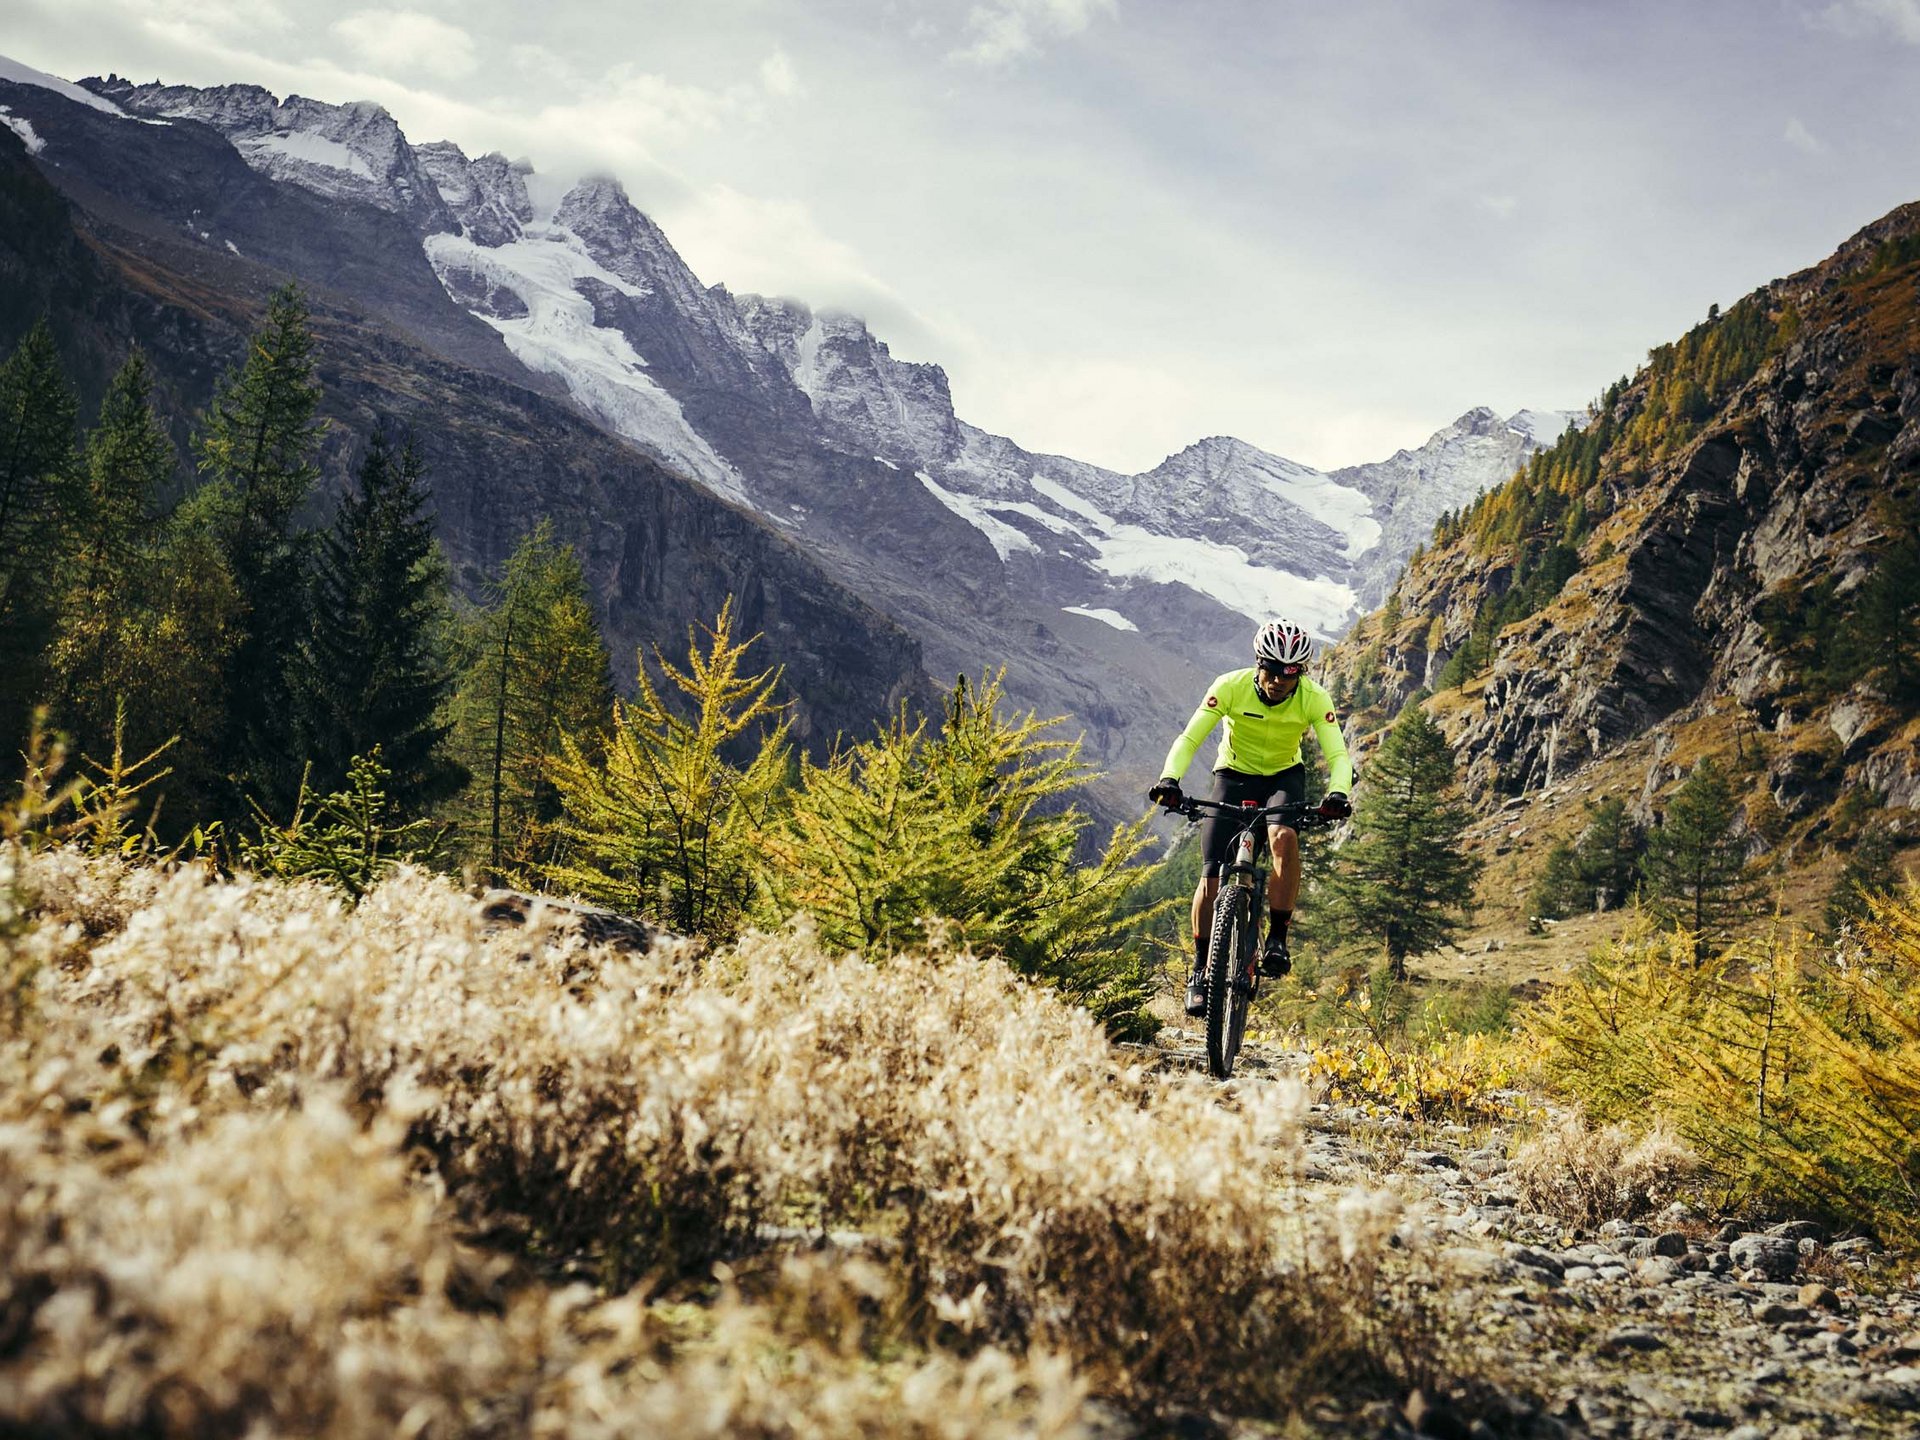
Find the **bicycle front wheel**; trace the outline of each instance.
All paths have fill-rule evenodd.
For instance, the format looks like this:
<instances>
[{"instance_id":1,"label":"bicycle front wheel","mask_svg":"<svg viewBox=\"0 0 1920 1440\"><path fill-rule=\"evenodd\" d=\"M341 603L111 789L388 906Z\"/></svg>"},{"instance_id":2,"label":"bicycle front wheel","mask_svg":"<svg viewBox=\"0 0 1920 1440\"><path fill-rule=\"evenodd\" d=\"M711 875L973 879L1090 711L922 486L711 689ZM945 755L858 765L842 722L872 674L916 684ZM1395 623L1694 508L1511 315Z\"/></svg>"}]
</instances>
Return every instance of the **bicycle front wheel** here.
<instances>
[{"instance_id":1,"label":"bicycle front wheel","mask_svg":"<svg viewBox=\"0 0 1920 1440\"><path fill-rule=\"evenodd\" d=\"M1206 1020L1207 1055L1210 1073L1217 1079L1229 1079L1243 1037L1249 996L1246 987L1247 957L1251 954L1253 915L1250 892L1236 885L1223 886L1216 903L1209 949Z\"/></svg>"}]
</instances>

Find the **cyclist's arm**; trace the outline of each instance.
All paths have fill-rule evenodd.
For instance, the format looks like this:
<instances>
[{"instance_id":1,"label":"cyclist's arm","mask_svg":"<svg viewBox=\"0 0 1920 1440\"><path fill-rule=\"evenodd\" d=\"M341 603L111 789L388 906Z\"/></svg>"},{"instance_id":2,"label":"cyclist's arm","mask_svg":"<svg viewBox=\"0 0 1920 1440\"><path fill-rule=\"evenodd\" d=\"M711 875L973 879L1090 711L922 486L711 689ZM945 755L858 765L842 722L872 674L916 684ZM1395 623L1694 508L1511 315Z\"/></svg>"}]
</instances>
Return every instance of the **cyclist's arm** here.
<instances>
[{"instance_id":1,"label":"cyclist's arm","mask_svg":"<svg viewBox=\"0 0 1920 1440\"><path fill-rule=\"evenodd\" d=\"M1221 709L1216 693L1211 691L1199 708L1197 708L1168 753L1160 774L1178 781L1183 778L1195 754L1206 737L1221 719Z\"/></svg>"},{"instance_id":2,"label":"cyclist's arm","mask_svg":"<svg viewBox=\"0 0 1920 1440\"><path fill-rule=\"evenodd\" d=\"M1353 767L1342 732L1332 708L1314 712L1311 723L1328 770L1328 793L1351 794L1354 775Z\"/></svg>"}]
</instances>

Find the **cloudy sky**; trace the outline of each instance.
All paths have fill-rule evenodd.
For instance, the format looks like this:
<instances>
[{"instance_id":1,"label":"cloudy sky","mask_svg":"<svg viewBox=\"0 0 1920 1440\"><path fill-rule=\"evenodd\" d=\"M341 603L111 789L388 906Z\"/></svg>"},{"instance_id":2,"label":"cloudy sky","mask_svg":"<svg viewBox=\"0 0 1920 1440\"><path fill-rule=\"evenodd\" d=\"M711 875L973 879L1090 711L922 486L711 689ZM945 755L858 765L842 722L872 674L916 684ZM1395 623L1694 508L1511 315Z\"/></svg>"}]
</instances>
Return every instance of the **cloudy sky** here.
<instances>
[{"instance_id":1,"label":"cloudy sky","mask_svg":"<svg viewBox=\"0 0 1920 1440\"><path fill-rule=\"evenodd\" d=\"M452 138L473 154L496 148L558 173L613 172L706 280L863 313L900 356L944 364L962 417L1027 445L1136 471L1202 436L1225 433L1321 467L1381 458L1474 406L1577 408L1708 309L1821 257L1861 225L1920 194L1920 0L543 0L407 0L392 9L310 0L0 0L0 53L69 78L103 72L201 85L244 80L325 100L382 102L416 141Z\"/></svg>"}]
</instances>

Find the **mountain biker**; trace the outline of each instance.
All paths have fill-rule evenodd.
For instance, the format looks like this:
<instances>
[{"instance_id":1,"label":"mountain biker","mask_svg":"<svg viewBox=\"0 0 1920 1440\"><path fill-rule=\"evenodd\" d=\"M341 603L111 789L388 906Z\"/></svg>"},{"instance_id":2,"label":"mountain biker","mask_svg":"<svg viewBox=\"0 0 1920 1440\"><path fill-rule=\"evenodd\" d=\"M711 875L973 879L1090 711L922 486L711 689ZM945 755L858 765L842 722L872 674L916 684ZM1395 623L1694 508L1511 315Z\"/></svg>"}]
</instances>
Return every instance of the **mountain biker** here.
<instances>
[{"instance_id":1,"label":"mountain biker","mask_svg":"<svg viewBox=\"0 0 1920 1440\"><path fill-rule=\"evenodd\" d=\"M1353 769L1329 693L1304 674L1315 646L1305 629L1282 618L1260 627L1255 638L1255 666L1218 676L1166 757L1162 779L1149 790L1149 799L1173 810L1185 802L1180 782L1206 734L1224 721L1224 731L1215 761L1212 799L1232 805L1269 805L1277 794L1293 805L1305 801L1305 769L1300 756L1300 738L1311 725L1329 770L1329 789L1320 808L1330 819L1349 817ZM1292 969L1287 937L1297 898L1301 874L1298 838L1293 828L1269 822L1269 843L1275 862L1266 882L1270 925L1259 968L1265 976L1282 977ZM1203 872L1191 904L1195 962L1186 991L1187 1014L1205 1014L1204 978L1207 946L1222 869L1237 829L1230 820L1214 811L1202 821Z\"/></svg>"}]
</instances>

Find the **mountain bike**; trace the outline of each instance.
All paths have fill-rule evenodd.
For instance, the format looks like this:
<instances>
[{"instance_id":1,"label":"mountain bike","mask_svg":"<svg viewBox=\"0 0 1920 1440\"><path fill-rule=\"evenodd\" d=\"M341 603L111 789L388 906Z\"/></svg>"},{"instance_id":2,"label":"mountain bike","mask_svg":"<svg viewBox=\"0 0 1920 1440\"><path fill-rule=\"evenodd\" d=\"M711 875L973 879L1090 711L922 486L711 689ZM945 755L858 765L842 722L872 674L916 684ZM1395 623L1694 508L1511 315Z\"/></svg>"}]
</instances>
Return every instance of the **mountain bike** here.
<instances>
[{"instance_id":1,"label":"mountain bike","mask_svg":"<svg viewBox=\"0 0 1920 1440\"><path fill-rule=\"evenodd\" d=\"M1238 806L1189 796L1175 811L1194 824L1208 811L1216 812L1241 826L1229 845L1230 863L1224 867L1214 908L1203 986L1206 997L1206 1043L1209 1071L1216 1079L1229 1079L1243 1039L1248 1009L1258 989L1256 945L1260 914L1265 907L1265 877L1262 865L1268 824L1275 821L1300 833L1339 822L1307 804L1285 804L1260 807L1250 801Z\"/></svg>"}]
</instances>

